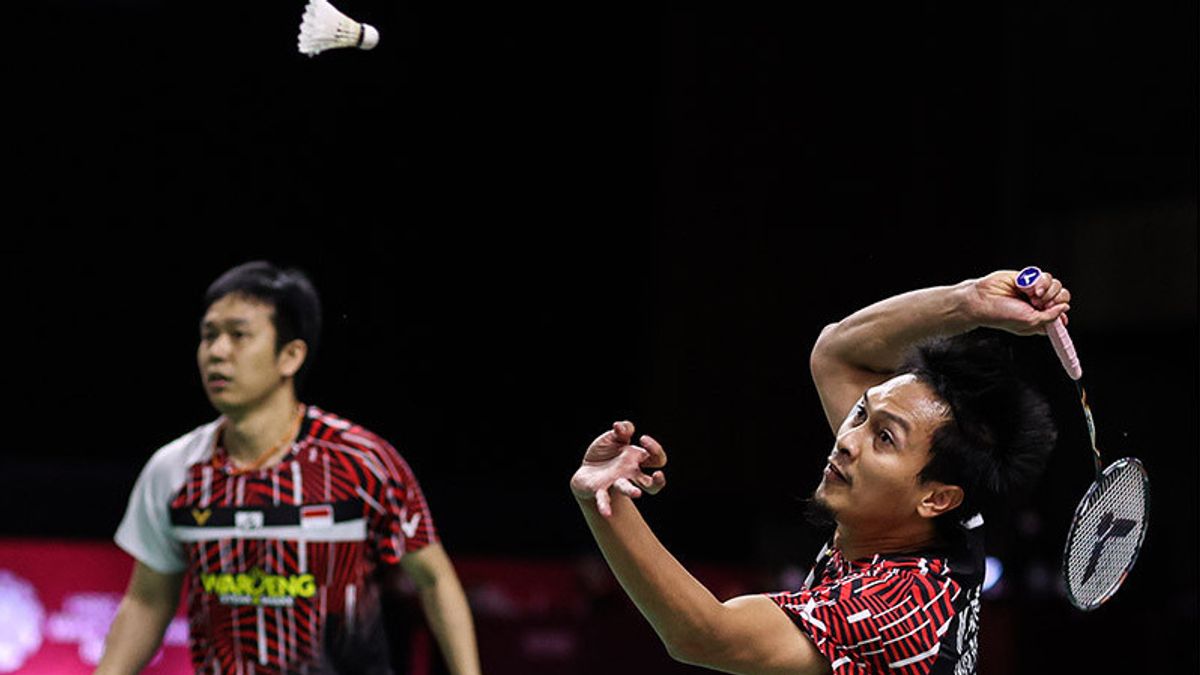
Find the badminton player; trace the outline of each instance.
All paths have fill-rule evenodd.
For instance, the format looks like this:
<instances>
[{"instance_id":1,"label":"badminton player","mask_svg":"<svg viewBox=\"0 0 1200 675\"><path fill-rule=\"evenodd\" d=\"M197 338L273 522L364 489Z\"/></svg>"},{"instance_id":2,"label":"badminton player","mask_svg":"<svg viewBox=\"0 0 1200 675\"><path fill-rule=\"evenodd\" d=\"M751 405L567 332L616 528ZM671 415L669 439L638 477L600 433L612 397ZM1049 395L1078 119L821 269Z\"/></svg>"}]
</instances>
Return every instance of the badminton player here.
<instances>
[{"instance_id":1,"label":"badminton player","mask_svg":"<svg viewBox=\"0 0 1200 675\"><path fill-rule=\"evenodd\" d=\"M718 601L675 560L645 524L631 498L663 488L666 454L659 442L647 435L637 437L632 423L619 421L592 443L570 484L590 528L613 572L675 659L731 673L856 673L963 675L976 672L979 597L983 576L982 509L995 505L1008 491L1032 484L1056 440L1046 401L1016 378L1002 348L975 328L988 327L1022 335L1040 333L1069 309L1070 292L1048 274L1029 289L1018 289L1013 271L1002 271L952 286L919 289L870 305L823 329L811 354L811 373L835 439L811 501L814 510L825 513L836 528L801 589Z\"/></svg>"},{"instance_id":2,"label":"badminton player","mask_svg":"<svg viewBox=\"0 0 1200 675\"><path fill-rule=\"evenodd\" d=\"M392 673L381 615L381 594L399 589L402 571L415 585L426 617L453 674L470 675L480 673L472 619L460 581L438 539L426 501L410 468L388 442L354 423L298 400L296 391L313 359L321 322L320 303L311 282L301 273L256 261L230 269L208 288L197 353L199 372L207 396L221 416L164 446L146 463L114 540L136 560L130 583L108 636L98 673L136 673L152 658L175 611L183 581L187 578L191 660L197 673Z\"/></svg>"}]
</instances>

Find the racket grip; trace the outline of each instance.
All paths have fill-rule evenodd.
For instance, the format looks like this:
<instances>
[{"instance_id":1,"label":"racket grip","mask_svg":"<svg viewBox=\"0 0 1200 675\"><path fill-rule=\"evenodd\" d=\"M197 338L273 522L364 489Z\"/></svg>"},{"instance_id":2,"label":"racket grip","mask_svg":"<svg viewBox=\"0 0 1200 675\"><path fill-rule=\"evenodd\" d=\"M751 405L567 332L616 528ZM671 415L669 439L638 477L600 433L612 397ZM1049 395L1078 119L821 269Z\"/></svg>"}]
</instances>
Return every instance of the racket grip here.
<instances>
[{"instance_id":1,"label":"racket grip","mask_svg":"<svg viewBox=\"0 0 1200 675\"><path fill-rule=\"evenodd\" d=\"M1082 376L1082 369L1072 341L1060 317L1047 325L1047 335L1064 369L1072 380L1080 380Z\"/></svg>"}]
</instances>

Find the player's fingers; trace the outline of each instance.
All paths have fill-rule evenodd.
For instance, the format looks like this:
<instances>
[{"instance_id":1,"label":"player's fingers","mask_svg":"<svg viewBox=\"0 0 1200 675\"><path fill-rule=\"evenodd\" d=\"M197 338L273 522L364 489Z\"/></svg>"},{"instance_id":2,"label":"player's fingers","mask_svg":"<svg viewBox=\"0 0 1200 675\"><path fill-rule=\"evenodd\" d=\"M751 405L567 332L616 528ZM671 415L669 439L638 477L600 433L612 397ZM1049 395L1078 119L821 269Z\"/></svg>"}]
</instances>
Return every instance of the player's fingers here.
<instances>
[{"instance_id":1,"label":"player's fingers","mask_svg":"<svg viewBox=\"0 0 1200 675\"><path fill-rule=\"evenodd\" d=\"M1070 302L1071 296L1069 290L1062 286L1059 291L1052 296L1049 296L1048 305L1049 306L1060 304L1066 304Z\"/></svg>"},{"instance_id":2,"label":"player's fingers","mask_svg":"<svg viewBox=\"0 0 1200 675\"><path fill-rule=\"evenodd\" d=\"M622 464L635 468L646 462L649 458L649 454L646 449L636 445L624 445L618 451L622 456Z\"/></svg>"},{"instance_id":3,"label":"player's fingers","mask_svg":"<svg viewBox=\"0 0 1200 675\"><path fill-rule=\"evenodd\" d=\"M1036 332L1043 334L1046 333L1048 325L1054 321L1058 320L1060 317L1064 317L1070 306L1066 304L1056 305L1039 314L1039 325Z\"/></svg>"},{"instance_id":4,"label":"player's fingers","mask_svg":"<svg viewBox=\"0 0 1200 675\"><path fill-rule=\"evenodd\" d=\"M600 489L595 492L595 496L598 510L604 517L611 517L612 513L609 495L607 489Z\"/></svg>"},{"instance_id":5,"label":"player's fingers","mask_svg":"<svg viewBox=\"0 0 1200 675\"><path fill-rule=\"evenodd\" d=\"M623 443L628 443L634 434L635 428L632 422L625 420L613 422L613 431L617 438Z\"/></svg>"},{"instance_id":6,"label":"player's fingers","mask_svg":"<svg viewBox=\"0 0 1200 675\"><path fill-rule=\"evenodd\" d=\"M665 466L667 462L667 456L665 450L657 440L648 435L642 435L640 441L648 453L649 457L645 464L652 468L659 468Z\"/></svg>"},{"instance_id":7,"label":"player's fingers","mask_svg":"<svg viewBox=\"0 0 1200 675\"><path fill-rule=\"evenodd\" d=\"M1062 290L1063 286L1060 280L1054 279L1046 290L1042 298L1040 299L1042 308L1046 308L1051 306L1054 304L1054 300Z\"/></svg>"},{"instance_id":8,"label":"player's fingers","mask_svg":"<svg viewBox=\"0 0 1200 675\"><path fill-rule=\"evenodd\" d=\"M589 446L589 449L592 448L619 444L614 431L608 430L596 437Z\"/></svg>"},{"instance_id":9,"label":"player's fingers","mask_svg":"<svg viewBox=\"0 0 1200 675\"><path fill-rule=\"evenodd\" d=\"M1033 285L1033 296L1039 299L1043 299L1046 295L1047 291L1055 280L1051 274L1044 272L1041 275Z\"/></svg>"},{"instance_id":10,"label":"player's fingers","mask_svg":"<svg viewBox=\"0 0 1200 675\"><path fill-rule=\"evenodd\" d=\"M656 471L650 477L651 479L650 484L643 486L645 491L650 494L657 494L665 485L666 481L664 472L660 471Z\"/></svg>"},{"instance_id":11,"label":"player's fingers","mask_svg":"<svg viewBox=\"0 0 1200 675\"><path fill-rule=\"evenodd\" d=\"M612 484L617 490L631 498L637 498L641 496L642 491L627 479L625 478L620 478Z\"/></svg>"}]
</instances>

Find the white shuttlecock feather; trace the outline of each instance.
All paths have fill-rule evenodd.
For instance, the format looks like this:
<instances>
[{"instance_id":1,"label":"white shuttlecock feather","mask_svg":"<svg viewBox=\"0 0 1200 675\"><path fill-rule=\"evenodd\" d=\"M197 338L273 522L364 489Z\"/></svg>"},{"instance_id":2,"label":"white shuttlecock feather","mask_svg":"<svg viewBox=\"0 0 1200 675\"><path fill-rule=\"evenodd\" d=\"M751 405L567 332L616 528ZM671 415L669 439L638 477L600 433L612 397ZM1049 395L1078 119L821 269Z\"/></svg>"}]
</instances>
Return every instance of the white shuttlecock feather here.
<instances>
[{"instance_id":1,"label":"white shuttlecock feather","mask_svg":"<svg viewBox=\"0 0 1200 675\"><path fill-rule=\"evenodd\" d=\"M302 17L298 38L298 48L301 53L313 56L329 49L346 48L373 49L379 42L379 32L368 24L358 22L342 13L326 0L309 0Z\"/></svg>"}]
</instances>

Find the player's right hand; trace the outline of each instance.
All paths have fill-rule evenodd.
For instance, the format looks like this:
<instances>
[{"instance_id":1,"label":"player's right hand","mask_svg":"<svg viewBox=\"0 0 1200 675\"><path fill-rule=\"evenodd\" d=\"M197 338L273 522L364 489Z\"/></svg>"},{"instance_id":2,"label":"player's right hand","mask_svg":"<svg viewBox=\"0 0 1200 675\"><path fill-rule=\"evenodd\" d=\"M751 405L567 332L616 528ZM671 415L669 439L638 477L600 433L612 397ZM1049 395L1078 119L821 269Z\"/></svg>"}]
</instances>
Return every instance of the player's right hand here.
<instances>
[{"instance_id":1,"label":"player's right hand","mask_svg":"<svg viewBox=\"0 0 1200 675\"><path fill-rule=\"evenodd\" d=\"M1017 272L1012 270L1000 270L967 283L969 311L980 325L1003 330L1019 335L1045 334L1047 325L1061 317L1065 326L1071 294L1058 279L1044 272L1030 288L1020 288L1016 282Z\"/></svg>"},{"instance_id":2,"label":"player's right hand","mask_svg":"<svg viewBox=\"0 0 1200 675\"><path fill-rule=\"evenodd\" d=\"M613 488L632 498L638 498L644 491L654 495L665 486L665 474L659 469L650 474L643 472L642 467L657 469L665 466L667 459L665 451L659 443L648 435L642 435L639 440L641 445L633 444L634 425L627 420L613 423L612 429L598 436L587 449L583 462L570 481L572 491L578 499L585 501L595 500L599 512L606 517L612 516L609 490Z\"/></svg>"}]
</instances>

